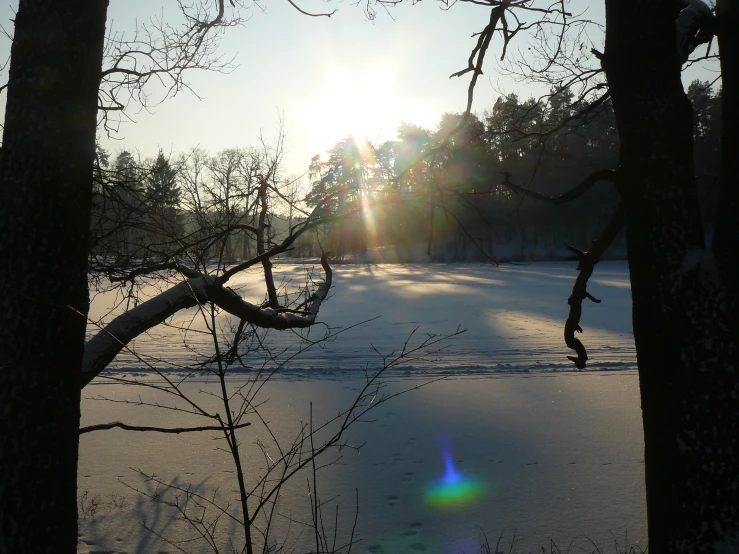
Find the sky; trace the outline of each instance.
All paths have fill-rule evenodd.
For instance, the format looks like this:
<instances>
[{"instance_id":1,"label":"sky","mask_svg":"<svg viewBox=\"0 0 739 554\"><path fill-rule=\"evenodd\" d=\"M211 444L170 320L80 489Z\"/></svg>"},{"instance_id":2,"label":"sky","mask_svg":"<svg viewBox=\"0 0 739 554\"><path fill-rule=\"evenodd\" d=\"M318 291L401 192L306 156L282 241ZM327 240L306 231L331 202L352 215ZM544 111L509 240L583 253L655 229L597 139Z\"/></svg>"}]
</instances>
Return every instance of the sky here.
<instances>
[{"instance_id":1,"label":"sky","mask_svg":"<svg viewBox=\"0 0 739 554\"><path fill-rule=\"evenodd\" d=\"M433 129L443 113L464 111L469 76L450 79L449 74L464 68L477 39L471 36L488 22L489 8L460 2L445 11L438 2L402 3L386 13L380 8L374 21L367 20L361 6L349 1L306 0L298 4L307 11L338 10L331 18L313 18L300 14L285 0L264 0L260 8L250 4L245 25L226 30L218 51L235 66L228 74L200 71L192 72L185 78L197 95L185 91L146 111L132 104L117 133L100 137L101 145L114 154L125 149L153 158L160 148L166 153L179 153L197 146L213 154L223 149L258 145L260 136L273 143L282 120L286 131L284 175L300 175L306 171L311 159L351 132L376 143L395 138L399 122L405 121ZM176 0L110 0L108 30L131 36L137 24L156 15L177 23ZM513 80L502 73L492 54L499 53L500 36L496 36L477 87L473 110L479 113L490 108L501 93L516 92L524 99L542 90ZM570 1L567 9L596 21L603 21L603 2ZM12 18L19 2L0 0L0 25L12 33ZM0 60L7 59L11 41L0 36ZM687 81L697 77L713 80L713 73L690 71ZM602 35L597 30L590 35L595 47L602 47ZM154 99L161 96L163 89L153 84L148 90ZM528 43L518 40L509 57L520 48L525 54ZM5 95L0 95L0 109L4 111ZM2 83L7 79L7 71L0 73ZM204 0L214 10L214 0Z\"/></svg>"}]
</instances>

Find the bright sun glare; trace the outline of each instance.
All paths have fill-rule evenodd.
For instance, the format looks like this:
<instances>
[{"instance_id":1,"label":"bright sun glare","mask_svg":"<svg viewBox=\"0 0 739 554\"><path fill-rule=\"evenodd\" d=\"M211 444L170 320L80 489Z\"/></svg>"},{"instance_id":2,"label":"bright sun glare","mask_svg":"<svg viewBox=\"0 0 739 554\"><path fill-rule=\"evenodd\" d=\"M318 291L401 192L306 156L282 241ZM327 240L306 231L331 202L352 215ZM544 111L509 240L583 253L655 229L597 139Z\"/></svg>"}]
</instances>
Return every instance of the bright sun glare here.
<instances>
[{"instance_id":1,"label":"bright sun glare","mask_svg":"<svg viewBox=\"0 0 739 554\"><path fill-rule=\"evenodd\" d=\"M395 77L395 69L390 63L376 63L361 67L350 73L332 69L326 69L322 87L314 90L311 96L298 99L296 108L298 116L311 131L311 148L314 153L323 153L335 143L349 135L359 138L366 137L370 142L375 143L394 138L401 120L414 121L425 116L423 105L403 97L399 91Z\"/></svg>"}]
</instances>

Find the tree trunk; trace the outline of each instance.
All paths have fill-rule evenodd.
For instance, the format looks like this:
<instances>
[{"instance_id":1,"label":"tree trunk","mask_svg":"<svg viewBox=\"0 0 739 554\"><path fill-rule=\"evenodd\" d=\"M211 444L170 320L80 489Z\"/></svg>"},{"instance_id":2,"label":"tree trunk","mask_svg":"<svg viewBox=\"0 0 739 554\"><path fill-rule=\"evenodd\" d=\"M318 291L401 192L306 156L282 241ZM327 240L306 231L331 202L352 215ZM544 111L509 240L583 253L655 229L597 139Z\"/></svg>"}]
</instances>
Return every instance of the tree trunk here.
<instances>
[{"instance_id":1,"label":"tree trunk","mask_svg":"<svg viewBox=\"0 0 739 554\"><path fill-rule=\"evenodd\" d=\"M739 546L739 419L739 350L737 346L736 290L718 268L725 266L726 256L737 257L736 252L713 253L705 248L693 167L692 112L680 80L680 62L676 49L674 1L641 3L637 14L634 5L616 0L606 0L606 47L603 62L611 91L621 144L618 184L627 205L628 256L632 290L634 332L639 370L645 442L645 467L650 553L736 551ZM725 104L737 100L724 97Z\"/></svg>"},{"instance_id":2,"label":"tree trunk","mask_svg":"<svg viewBox=\"0 0 739 554\"><path fill-rule=\"evenodd\" d=\"M76 552L77 539L77 477L80 377L88 306L87 265L97 104L107 6L107 0L21 0L16 16L10 68L0 174L0 387L0 553Z\"/></svg>"},{"instance_id":3,"label":"tree trunk","mask_svg":"<svg viewBox=\"0 0 739 554\"><path fill-rule=\"evenodd\" d=\"M720 197L715 234L714 249L721 265L722 274L730 282L739 282L739 263L735 263L739 249L739 155L739 69L739 6L736 1L719 0L716 7L720 27L718 41L721 55L722 97Z\"/></svg>"},{"instance_id":4,"label":"tree trunk","mask_svg":"<svg viewBox=\"0 0 739 554\"><path fill-rule=\"evenodd\" d=\"M260 208L259 223L257 229L257 251L259 255L264 254L267 248L265 237L266 232L268 240L270 226L268 225L267 218L268 211L267 196L268 181L265 179L260 184L259 194L260 202ZM277 308L279 304L272 271L273 264L269 258L262 261L268 297L268 305L273 308Z\"/></svg>"}]
</instances>

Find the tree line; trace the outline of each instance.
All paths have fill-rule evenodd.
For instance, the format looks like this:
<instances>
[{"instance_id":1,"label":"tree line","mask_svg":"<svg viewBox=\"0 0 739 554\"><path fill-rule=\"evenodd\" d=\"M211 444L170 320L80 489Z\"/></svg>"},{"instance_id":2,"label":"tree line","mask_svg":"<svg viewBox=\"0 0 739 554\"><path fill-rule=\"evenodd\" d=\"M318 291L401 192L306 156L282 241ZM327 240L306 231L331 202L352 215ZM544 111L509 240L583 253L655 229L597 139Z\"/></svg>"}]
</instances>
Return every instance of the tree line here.
<instances>
[{"instance_id":1,"label":"tree line","mask_svg":"<svg viewBox=\"0 0 739 554\"><path fill-rule=\"evenodd\" d=\"M195 257L197 265L219 258L228 260L249 259L256 251L260 202L257 195L259 177L272 167L276 174L266 199L265 239L268 243L283 236L317 206L330 221L299 238L289 255L310 258L330 250L338 259L401 260L422 257L435 261L463 260L560 259L568 244L588 244L618 203L618 193L611 187L597 187L577 200L553 208L518 192L523 188L554 198L599 168L617 166L619 146L612 106L608 103L592 106L576 101L569 89L554 91L543 100L520 100L516 93L500 97L489 111L469 116L459 130L462 114L443 114L434 130L402 122L395 138L376 145L363 138L346 136L324 153L314 157L304 178L281 176L281 141L272 149L276 159L269 160L269 147L230 149L211 155L200 149L167 157L160 151L155 159L138 160L127 150L112 157L98 145L93 209L94 255L145 259L184 255ZM707 234L711 232L717 207L717 187L720 152L721 91L715 91L709 82L693 81L686 91L693 107L693 134L697 182ZM620 236L611 247L611 257L625 257L625 238ZM215 232L223 241L205 240Z\"/></svg>"},{"instance_id":2,"label":"tree line","mask_svg":"<svg viewBox=\"0 0 739 554\"><path fill-rule=\"evenodd\" d=\"M137 159L127 149L113 156L98 145L94 169L91 226L90 270L93 276L113 282L133 281L135 277L157 269L170 270L183 266L204 269L214 263L221 267L236 260L250 259L275 246L276 237L283 241L299 223L305 223L308 213L297 206L296 180L282 178L282 138L273 146L264 143L259 147L228 149L213 155L197 148L183 154L166 156L161 150L155 159ZM299 222L295 216L299 213L303 216Z\"/></svg>"}]
</instances>

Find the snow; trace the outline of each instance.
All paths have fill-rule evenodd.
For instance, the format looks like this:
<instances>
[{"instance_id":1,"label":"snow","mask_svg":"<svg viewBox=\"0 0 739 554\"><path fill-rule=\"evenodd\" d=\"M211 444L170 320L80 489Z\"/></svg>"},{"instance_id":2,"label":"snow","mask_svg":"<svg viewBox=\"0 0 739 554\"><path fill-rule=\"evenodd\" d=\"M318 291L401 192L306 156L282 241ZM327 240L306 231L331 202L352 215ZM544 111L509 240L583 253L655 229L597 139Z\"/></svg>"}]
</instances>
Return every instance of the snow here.
<instances>
[{"instance_id":1,"label":"snow","mask_svg":"<svg viewBox=\"0 0 739 554\"><path fill-rule=\"evenodd\" d=\"M572 353L564 344L563 330L569 307L567 303L576 275L575 262L493 266L481 264L420 264L338 265L334 267L333 287L328 300L322 305L317 319L335 328L347 329L363 321L369 322L342 333L336 341L302 354L286 368L293 375L351 374L377 364L378 358L370 344L385 354L399 347L406 336L418 326L420 333L451 333L460 325L468 331L453 341L441 360L412 364L409 370L441 371L452 370L456 373L523 372L562 372L576 369L566 356ZM603 262L598 264L589 284L589 291L604 302L599 305L585 304L581 324L585 332L579 336L588 350L590 370L617 369L636 369L636 363L631 326L630 292L626 262ZM205 329L194 308L178 313L169 327L159 326L135 341L132 348L147 361L160 369L192 364L192 347L209 351L209 337L193 331ZM254 267L249 273L232 278L228 284L246 300L258 304L265 296L258 269ZM304 284L306 266L299 263L278 263L273 270L277 283ZM110 367L119 372L137 372L143 367L140 360L124 351ZM276 348L295 348L295 336L289 331L269 333L268 342ZM102 320L114 301L107 295L97 297L91 308L91 318ZM325 331L324 326L316 326L309 332L314 339ZM176 330L175 326L187 327L191 332ZM184 336L190 347L182 345Z\"/></svg>"},{"instance_id":2,"label":"snow","mask_svg":"<svg viewBox=\"0 0 739 554\"><path fill-rule=\"evenodd\" d=\"M168 290L161 292L152 298L120 314L111 321L107 321L104 328L99 324L95 326L99 329L91 339L86 343L82 372L99 371L99 367L105 367L110 358L124 345L128 342L129 336L137 328L148 329L152 324L147 322L158 322L164 319L163 314L173 311L177 304L188 298L205 298L207 286L215 280L207 275L178 283Z\"/></svg>"},{"instance_id":3,"label":"snow","mask_svg":"<svg viewBox=\"0 0 739 554\"><path fill-rule=\"evenodd\" d=\"M371 344L384 354L399 350L409 333L451 333L460 325L469 331L451 340L448 349L425 360L410 361L389 373L388 391L408 389L447 372L452 376L380 405L366 423L352 429L350 439L356 444L367 443L358 453L344 448L339 464L319 474L319 498L331 501L325 517L333 523L333 503L339 503L339 541L348 539L354 519L355 488L359 495L357 536L363 540L352 551L392 554L406 552L444 553L477 552L482 529L493 545L502 532L509 540L517 528L516 551L532 552L554 540L561 548L589 544L582 534L608 550L614 542L646 544L642 434L637 374L631 326L628 272L625 262L605 262L597 265L588 287L603 303L584 306L582 339L591 357L586 372L573 369L562 335L568 299L576 274L573 263L539 263L528 265L437 264L334 266L332 297L322 305L318 320L347 330L322 348L316 347L296 358L259 391L263 415L280 439L294 436L313 402L315 421L321 421L348 407L362 382L364 369L380 366ZM85 434L81 438L79 489L88 505L81 518L80 552L175 552L141 525L142 521L164 536L184 538L188 529L160 504L152 503L120 482L144 490L153 486L131 468L206 492L215 490L233 502L234 470L212 434L163 435L115 430ZM83 425L112 421L173 427L207 423L175 411L131 404L124 401L165 402L167 396L148 388L122 385L99 379L83 390ZM193 361L192 347L208 350L199 333L161 326L134 341L135 351L149 364L180 373ZM469 504L444 508L424 501L424 492L444 475L446 447L450 448L457 472L484 487ZM240 431L248 482L254 483L264 462L255 442L269 438L254 417L252 426ZM278 509L293 519L309 519L306 474L285 489ZM122 353L106 374L153 381L156 377L133 355ZM247 300L258 303L264 294L256 270L229 283ZM276 536L289 535L288 544L310 545L311 535L283 517L275 527ZM217 385L210 379L188 379L183 386L207 406ZM276 278L303 284L305 266L292 260L275 266ZM290 347L296 336L286 331L267 335L273 347ZM93 313L104 322L113 299L102 295L93 304ZM199 327L195 309L176 315L172 324ZM188 544L187 551L208 552L203 542ZM226 542L230 530L224 521L217 535ZM233 375L236 385L252 377L249 372ZM103 396L119 402L95 400Z\"/></svg>"}]
</instances>

